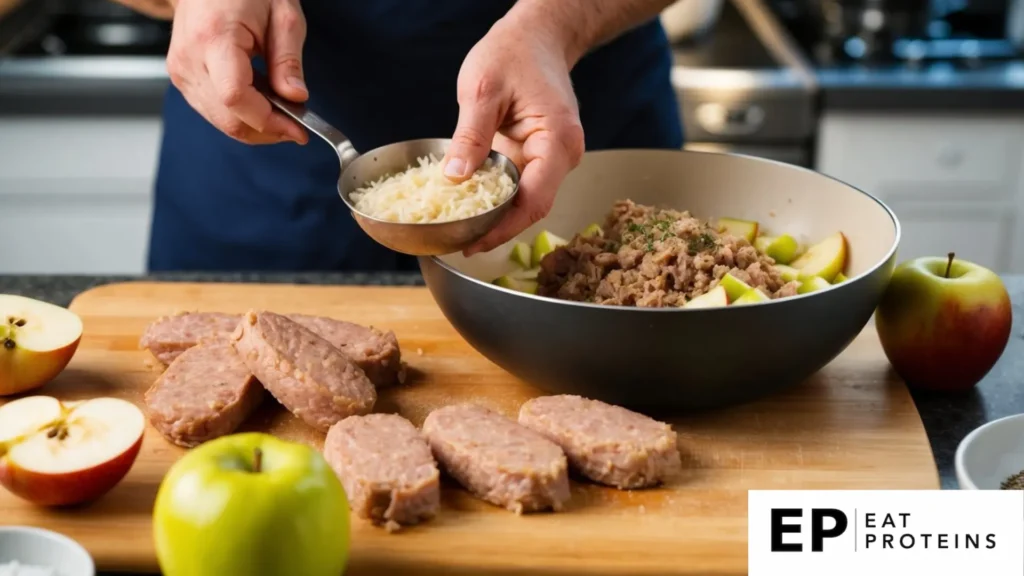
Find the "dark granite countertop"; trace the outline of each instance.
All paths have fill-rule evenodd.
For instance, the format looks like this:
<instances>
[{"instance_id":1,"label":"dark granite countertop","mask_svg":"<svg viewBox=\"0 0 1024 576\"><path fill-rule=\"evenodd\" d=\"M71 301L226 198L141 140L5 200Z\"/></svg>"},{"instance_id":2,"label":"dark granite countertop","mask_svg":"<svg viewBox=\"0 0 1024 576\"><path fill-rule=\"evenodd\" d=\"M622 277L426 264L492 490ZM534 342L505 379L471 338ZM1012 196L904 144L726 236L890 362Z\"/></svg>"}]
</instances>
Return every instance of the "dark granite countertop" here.
<instances>
[{"instance_id":1,"label":"dark granite countertop","mask_svg":"<svg viewBox=\"0 0 1024 576\"><path fill-rule=\"evenodd\" d=\"M913 395L931 443L940 473L942 488L954 490L957 486L953 464L955 451L960 441L974 428L986 422L1006 416L1024 412L1024 276L1011 276L1004 279L1014 305L1014 324L1011 339L1001 359L986 378L970 393L955 395L941 395L918 393ZM142 277L118 276L95 277L89 276L0 276L0 293L19 294L67 306L75 295L94 286L116 282L141 279L169 281L244 282L347 285L422 285L422 278L416 273L342 273L224 274L199 273L195 274L167 274Z\"/></svg>"}]
</instances>

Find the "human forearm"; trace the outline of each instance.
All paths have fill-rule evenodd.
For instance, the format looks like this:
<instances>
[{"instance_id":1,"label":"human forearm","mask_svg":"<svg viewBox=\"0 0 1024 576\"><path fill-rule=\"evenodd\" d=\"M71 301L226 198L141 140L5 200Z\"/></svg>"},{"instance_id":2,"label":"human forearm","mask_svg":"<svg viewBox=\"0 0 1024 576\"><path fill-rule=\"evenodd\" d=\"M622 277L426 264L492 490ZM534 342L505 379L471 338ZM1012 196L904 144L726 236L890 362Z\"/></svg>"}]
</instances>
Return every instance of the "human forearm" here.
<instances>
[{"instance_id":1,"label":"human forearm","mask_svg":"<svg viewBox=\"0 0 1024 576\"><path fill-rule=\"evenodd\" d=\"M675 0L519 0L509 13L508 18L523 28L543 28L561 44L565 51L567 60L571 67L590 50L611 40L622 33L658 15L664 8L672 4Z\"/></svg>"}]
</instances>

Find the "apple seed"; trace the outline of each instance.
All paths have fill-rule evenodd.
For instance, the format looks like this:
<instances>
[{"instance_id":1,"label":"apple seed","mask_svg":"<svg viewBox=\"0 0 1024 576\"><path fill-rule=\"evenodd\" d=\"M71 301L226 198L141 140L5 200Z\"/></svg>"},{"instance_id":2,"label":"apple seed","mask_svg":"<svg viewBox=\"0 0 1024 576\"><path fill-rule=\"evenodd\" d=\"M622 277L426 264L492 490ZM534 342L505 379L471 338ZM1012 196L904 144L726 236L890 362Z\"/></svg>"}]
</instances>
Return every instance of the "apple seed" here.
<instances>
[{"instance_id":1,"label":"apple seed","mask_svg":"<svg viewBox=\"0 0 1024 576\"><path fill-rule=\"evenodd\" d=\"M57 436L58 434L58 428L56 427L52 427L47 433L47 438L51 439Z\"/></svg>"},{"instance_id":2,"label":"apple seed","mask_svg":"<svg viewBox=\"0 0 1024 576\"><path fill-rule=\"evenodd\" d=\"M9 338L5 338L3 342L3 345L5 349L9 350L13 350L16 346L16 345L13 339Z\"/></svg>"},{"instance_id":3,"label":"apple seed","mask_svg":"<svg viewBox=\"0 0 1024 576\"><path fill-rule=\"evenodd\" d=\"M12 323L17 327L24 327L26 324L28 322L24 319L18 319Z\"/></svg>"}]
</instances>

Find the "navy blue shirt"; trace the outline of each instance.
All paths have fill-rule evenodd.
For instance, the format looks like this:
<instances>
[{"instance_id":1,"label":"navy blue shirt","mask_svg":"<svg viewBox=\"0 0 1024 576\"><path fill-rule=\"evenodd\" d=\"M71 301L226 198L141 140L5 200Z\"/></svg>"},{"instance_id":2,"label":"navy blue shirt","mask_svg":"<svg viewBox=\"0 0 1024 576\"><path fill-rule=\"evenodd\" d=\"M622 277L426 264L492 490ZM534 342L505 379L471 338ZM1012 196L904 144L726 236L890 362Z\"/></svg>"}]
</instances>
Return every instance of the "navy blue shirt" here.
<instances>
[{"instance_id":1,"label":"navy blue shirt","mask_svg":"<svg viewBox=\"0 0 1024 576\"><path fill-rule=\"evenodd\" d=\"M255 147L234 141L211 126L171 86L164 104L164 131L156 187L149 256L149 270L303 271L416 269L415 259L397 254L375 243L359 229L336 192L339 163L332 148L314 136L305 147L290 143ZM341 130L359 151L414 138L451 137L458 115L456 88L458 71L467 52L513 4L515 0L305 0L303 4L308 29L303 58L310 98L308 105ZM677 101L670 82L671 56L667 39L656 19L583 57L572 73L588 150L615 148L681 148L683 139Z\"/></svg>"}]
</instances>

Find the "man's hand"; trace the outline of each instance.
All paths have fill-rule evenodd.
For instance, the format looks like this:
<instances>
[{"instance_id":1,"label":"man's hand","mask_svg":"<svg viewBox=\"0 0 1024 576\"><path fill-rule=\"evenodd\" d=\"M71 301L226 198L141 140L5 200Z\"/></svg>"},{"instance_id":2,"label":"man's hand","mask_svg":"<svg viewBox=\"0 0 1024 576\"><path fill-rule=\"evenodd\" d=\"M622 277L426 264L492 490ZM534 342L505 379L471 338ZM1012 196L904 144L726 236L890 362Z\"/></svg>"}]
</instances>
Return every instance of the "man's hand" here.
<instances>
[{"instance_id":1,"label":"man's hand","mask_svg":"<svg viewBox=\"0 0 1024 576\"><path fill-rule=\"evenodd\" d=\"M467 55L460 71L458 82L459 119L444 164L447 177L456 182L466 181L484 161L492 148L512 159L521 171L519 190L513 208L494 230L466 251L466 255L490 250L506 242L547 215L553 204L557 190L568 173L578 165L584 153L584 134L569 73L573 66L589 49L658 14L671 0L520 0Z\"/></svg>"},{"instance_id":2,"label":"man's hand","mask_svg":"<svg viewBox=\"0 0 1024 576\"><path fill-rule=\"evenodd\" d=\"M309 140L306 132L296 123L273 109L269 101L253 87L252 56L263 55L268 67L269 80L276 93L289 100L303 103L309 96L303 80L302 47L305 39L306 25L298 0L177 0L174 14L172 38L166 64L171 80L192 107L218 129L237 140L252 144L263 144L291 141L304 144Z\"/></svg>"}]
</instances>

